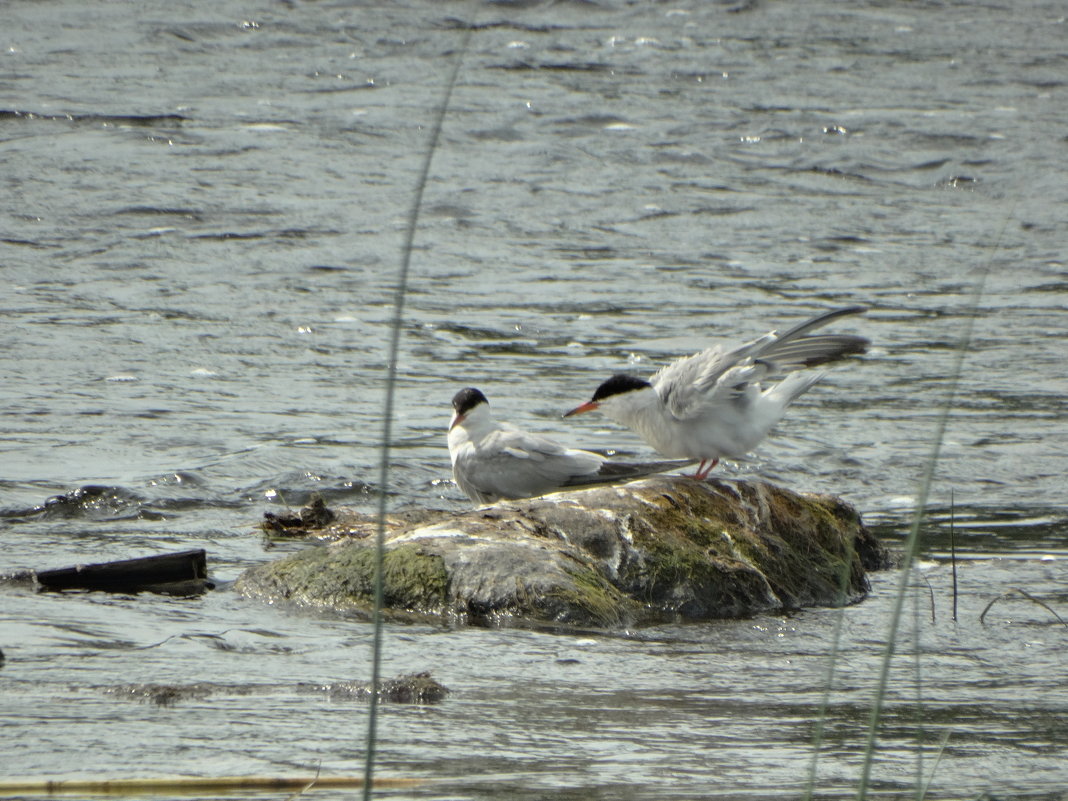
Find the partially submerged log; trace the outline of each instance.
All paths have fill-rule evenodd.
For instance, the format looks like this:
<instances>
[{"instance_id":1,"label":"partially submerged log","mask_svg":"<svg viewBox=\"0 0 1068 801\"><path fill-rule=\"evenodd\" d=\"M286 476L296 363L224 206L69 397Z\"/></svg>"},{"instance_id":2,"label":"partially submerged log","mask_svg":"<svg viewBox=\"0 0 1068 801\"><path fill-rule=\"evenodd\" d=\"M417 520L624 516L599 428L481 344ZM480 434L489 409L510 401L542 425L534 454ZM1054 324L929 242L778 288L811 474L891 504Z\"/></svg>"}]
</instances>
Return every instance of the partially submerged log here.
<instances>
[{"instance_id":1,"label":"partially submerged log","mask_svg":"<svg viewBox=\"0 0 1068 801\"><path fill-rule=\"evenodd\" d=\"M795 493L765 482L713 480L701 482L678 476L658 476L624 485L562 492L530 500L505 502L462 513L443 512L438 520L394 527L387 533L384 560L384 597L387 614L394 619L434 619L462 623L617 627L668 620L710 620L814 606L836 606L861 600L868 591L866 571L887 566L887 555L852 507L834 496ZM375 557L365 519L339 509L330 529L336 537L348 523L358 539L342 538L245 571L237 581L238 590L251 597L367 614L372 606Z\"/></svg>"},{"instance_id":2,"label":"partially submerged log","mask_svg":"<svg viewBox=\"0 0 1068 801\"><path fill-rule=\"evenodd\" d=\"M115 561L33 572L32 578L41 589L54 591L77 589L120 593L153 592L166 594L189 595L203 592L213 587L207 576L206 554L203 548L179 552Z\"/></svg>"},{"instance_id":3,"label":"partially submerged log","mask_svg":"<svg viewBox=\"0 0 1068 801\"><path fill-rule=\"evenodd\" d=\"M259 693L277 693L287 688L282 685L226 684L211 682L198 682L190 684L168 684L146 683L115 685L104 688L105 693L112 696L167 706L192 700L199 701L211 696L226 695L249 695ZM427 705L441 703L451 692L428 672L422 671L381 679L376 690L380 701L400 704ZM332 701L366 701L372 696L372 683L357 681L341 681L322 684L300 683L294 688L296 692L322 694Z\"/></svg>"}]
</instances>

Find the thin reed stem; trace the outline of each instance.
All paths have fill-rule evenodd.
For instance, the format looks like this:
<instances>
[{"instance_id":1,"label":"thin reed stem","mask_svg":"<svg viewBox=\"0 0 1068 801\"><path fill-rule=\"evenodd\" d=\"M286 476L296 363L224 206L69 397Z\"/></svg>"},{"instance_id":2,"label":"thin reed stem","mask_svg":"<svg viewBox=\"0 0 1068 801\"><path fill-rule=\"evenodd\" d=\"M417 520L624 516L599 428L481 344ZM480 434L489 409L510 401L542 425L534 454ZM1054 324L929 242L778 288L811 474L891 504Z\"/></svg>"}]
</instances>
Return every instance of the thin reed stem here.
<instances>
[{"instance_id":1,"label":"thin reed stem","mask_svg":"<svg viewBox=\"0 0 1068 801\"><path fill-rule=\"evenodd\" d=\"M903 558L879 674L868 728L863 765L857 791L857 801L865 801L870 783L879 722L886 696L891 662L893 657L912 567L919 548L920 530L924 519L934 474L939 458L950 414L954 406L963 370L964 361L972 339L978 308L991 266L989 261L981 270L971 296L964 329L954 355L953 366L949 376L949 387L937 421L931 450L926 460L918 491L915 510L903 551ZM996 249L1004 232L1004 226L995 243ZM1011 209L1005 220L1006 227L1012 215Z\"/></svg>"},{"instance_id":2,"label":"thin reed stem","mask_svg":"<svg viewBox=\"0 0 1068 801\"><path fill-rule=\"evenodd\" d=\"M950 530L949 534L950 544L950 551L952 575L952 620L957 623L958 601L958 587L957 564L955 548L955 502L953 490L951 488L950 525Z\"/></svg>"},{"instance_id":3,"label":"thin reed stem","mask_svg":"<svg viewBox=\"0 0 1068 801\"><path fill-rule=\"evenodd\" d=\"M375 541L372 670L363 793L363 798L367 801L371 795L376 742L382 642L383 573L389 469L394 411L395 392L401 335L414 240L424 193L429 177L432 160L437 149L444 120L470 38L473 27L466 24L460 46L455 51L453 64L447 80L444 94L438 106L407 219L400 272L395 290L387 366L386 389L384 402L381 455L379 467L377 518Z\"/></svg>"},{"instance_id":4,"label":"thin reed stem","mask_svg":"<svg viewBox=\"0 0 1068 801\"><path fill-rule=\"evenodd\" d=\"M820 749L822 744L828 709L837 671L837 658L840 652L840 644L845 621L847 592L855 551L855 542L851 541L839 573L839 582L837 594L838 609L834 628L828 662L826 683L821 697L819 711L813 736L812 757L809 764L808 773L803 801L811 801L815 790Z\"/></svg>"},{"instance_id":5,"label":"thin reed stem","mask_svg":"<svg viewBox=\"0 0 1068 801\"><path fill-rule=\"evenodd\" d=\"M919 592L914 592L913 597L913 629L912 636L915 697L916 753L916 797L917 801L921 800L924 775L924 747L922 667L920 634L921 630L921 601ZM926 582L929 592L930 600L932 625L935 621L934 596L933 588L926 576L920 573L920 577Z\"/></svg>"},{"instance_id":6,"label":"thin reed stem","mask_svg":"<svg viewBox=\"0 0 1068 801\"><path fill-rule=\"evenodd\" d=\"M926 796L929 789L930 785L933 780L939 764L945 751L951 731L947 729L944 733L940 743L939 748L929 775L920 790L918 797L918 801L923 801Z\"/></svg>"}]
</instances>

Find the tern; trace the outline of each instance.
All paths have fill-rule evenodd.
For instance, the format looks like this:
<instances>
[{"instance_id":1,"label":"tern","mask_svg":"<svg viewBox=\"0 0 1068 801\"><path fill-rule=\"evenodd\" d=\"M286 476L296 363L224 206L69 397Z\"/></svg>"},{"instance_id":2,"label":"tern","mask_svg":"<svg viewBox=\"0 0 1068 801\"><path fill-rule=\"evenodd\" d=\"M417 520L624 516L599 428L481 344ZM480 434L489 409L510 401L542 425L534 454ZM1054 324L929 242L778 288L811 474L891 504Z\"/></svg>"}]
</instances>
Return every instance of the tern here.
<instances>
[{"instance_id":1,"label":"tern","mask_svg":"<svg viewBox=\"0 0 1068 801\"><path fill-rule=\"evenodd\" d=\"M787 407L822 377L824 372L798 373L801 369L830 363L865 351L870 341L860 336L823 334L810 336L810 332L840 318L865 312L864 306L852 306L823 313L781 333L774 331L734 348L715 346L662 367L649 381L627 374L617 374L600 384L589 401L565 413L565 417L596 410L635 432L658 452L667 457L701 460L693 477L704 480L722 457L740 458L753 449L783 416ZM761 381L786 376L764 390Z\"/></svg>"},{"instance_id":2,"label":"tern","mask_svg":"<svg viewBox=\"0 0 1068 801\"><path fill-rule=\"evenodd\" d=\"M610 461L599 453L567 447L547 438L525 432L510 424L497 421L492 416L486 396L475 387L458 391L452 401L454 413L448 429L448 443L455 482L467 496L478 504L492 503L501 500L529 498L566 488L618 482L692 465L695 460L663 461L641 464Z\"/></svg>"}]
</instances>

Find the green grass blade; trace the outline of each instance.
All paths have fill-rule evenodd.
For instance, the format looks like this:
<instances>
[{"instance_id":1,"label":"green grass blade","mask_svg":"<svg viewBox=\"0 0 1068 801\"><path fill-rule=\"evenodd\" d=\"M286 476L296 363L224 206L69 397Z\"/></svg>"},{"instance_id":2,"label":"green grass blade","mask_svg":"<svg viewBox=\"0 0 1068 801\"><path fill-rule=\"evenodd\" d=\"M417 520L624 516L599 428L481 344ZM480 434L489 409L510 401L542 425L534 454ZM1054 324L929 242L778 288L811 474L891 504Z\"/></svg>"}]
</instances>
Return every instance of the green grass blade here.
<instances>
[{"instance_id":1,"label":"green grass blade","mask_svg":"<svg viewBox=\"0 0 1068 801\"><path fill-rule=\"evenodd\" d=\"M870 782L876 744L878 726L886 696L890 667L894 653L905 599L914 561L919 549L920 531L922 526L934 476L950 415L955 403L965 358L972 340L976 317L990 268L989 264L981 271L970 298L964 330L956 348L946 396L937 421L931 450L925 462L909 532L904 545L900 577L896 591L873 704L867 734L863 764L856 797L860 801L865 801Z\"/></svg>"},{"instance_id":2,"label":"green grass blade","mask_svg":"<svg viewBox=\"0 0 1068 801\"><path fill-rule=\"evenodd\" d=\"M375 566L371 688L365 761L363 798L367 801L371 794L376 742L382 642L383 569L389 470L397 370L401 334L414 240L424 193L429 177L432 160L437 149L444 120L473 28L465 25L461 45L455 50L453 65L447 80L445 92L438 107L407 220L400 271L394 297L384 405L375 545Z\"/></svg>"}]
</instances>

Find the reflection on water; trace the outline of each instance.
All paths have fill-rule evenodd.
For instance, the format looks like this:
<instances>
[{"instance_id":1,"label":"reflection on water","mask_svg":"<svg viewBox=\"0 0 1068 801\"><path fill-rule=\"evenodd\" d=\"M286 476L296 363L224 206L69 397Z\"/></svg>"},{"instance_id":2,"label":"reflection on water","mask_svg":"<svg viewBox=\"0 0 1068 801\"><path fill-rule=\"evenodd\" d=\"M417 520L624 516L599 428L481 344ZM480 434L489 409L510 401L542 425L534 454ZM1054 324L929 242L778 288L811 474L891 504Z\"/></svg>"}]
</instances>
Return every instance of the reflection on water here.
<instances>
[{"instance_id":1,"label":"reflection on water","mask_svg":"<svg viewBox=\"0 0 1068 801\"><path fill-rule=\"evenodd\" d=\"M225 588L246 567L300 546L267 544L254 526L265 510L301 506L313 494L368 510L375 501L386 345L403 227L442 73L458 42L457 16L479 17L433 169L412 258L389 489L392 506L467 507L450 477L443 431L458 387L482 386L501 418L572 444L646 456L643 443L606 421L561 421L606 375L623 370L648 375L668 360L721 340L743 341L836 306L866 303L872 310L843 328L873 340L867 356L829 372L750 459L720 469L847 497L890 542L902 541L980 268L990 268L934 483L873 773L889 796L934 773L931 795L1060 797L1066 752L1065 627L1020 589L1065 616L1064 414L1063 313L1064 103L1056 103L1064 11L1052 2L1027 8L811 5L804 16L785 4L492 4L482 7L219 4L199 16L148 2L139 13L61 1L10 7L0 132L10 192L0 194L4 322L0 482L0 571L50 567L203 547L220 590L198 598L33 593L23 586L0 586L5 774L46 777L360 772L366 706L299 688L367 679L370 633L361 622L247 603ZM424 789L386 792L392 798L642 798L799 795L816 752L820 797L853 797L896 575L875 576L872 598L850 609L590 636L413 626L387 628L384 675L428 670L453 692L440 706L384 706L378 752L383 773L433 779ZM159 706L114 693L114 688L153 684L216 689ZM821 745L812 745L839 619L842 628ZM956 622L949 560L951 527L958 561Z\"/></svg>"}]
</instances>

